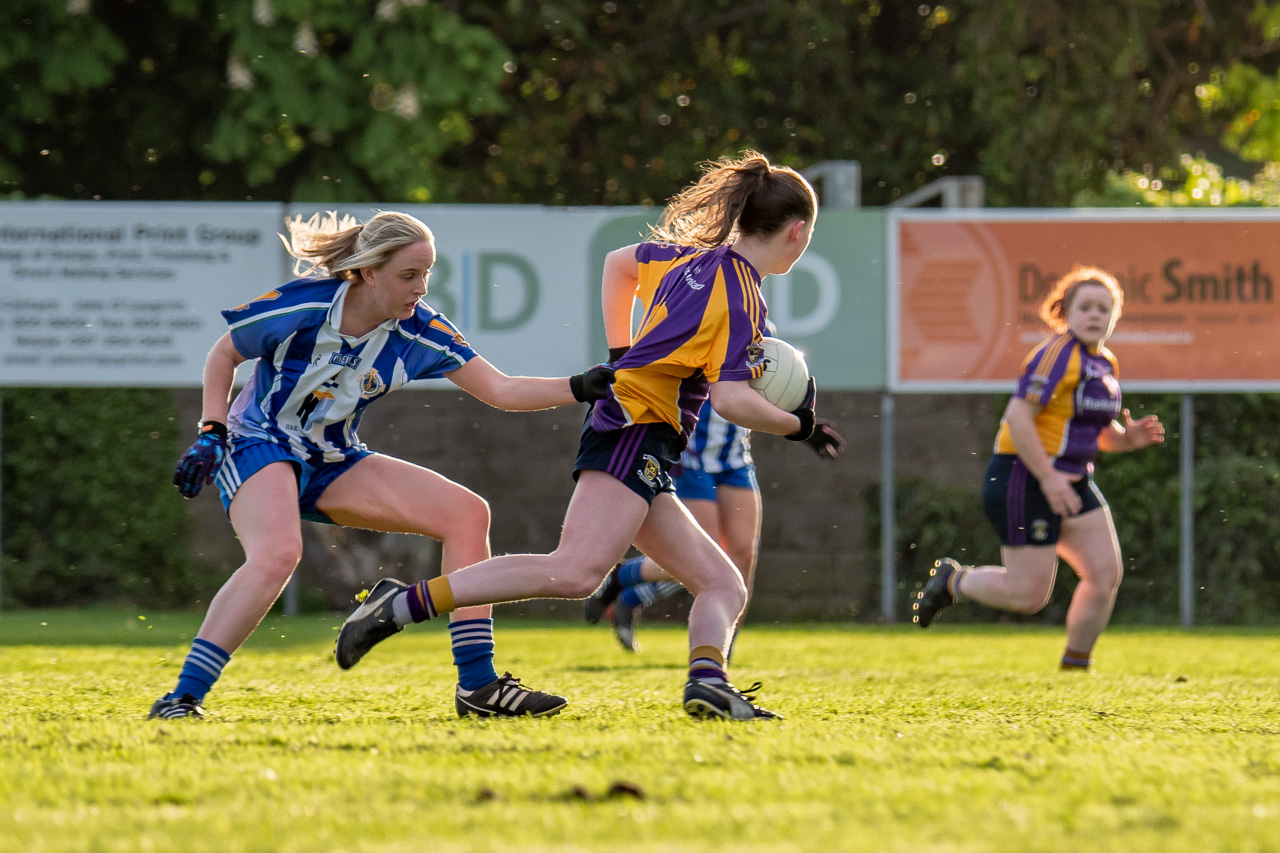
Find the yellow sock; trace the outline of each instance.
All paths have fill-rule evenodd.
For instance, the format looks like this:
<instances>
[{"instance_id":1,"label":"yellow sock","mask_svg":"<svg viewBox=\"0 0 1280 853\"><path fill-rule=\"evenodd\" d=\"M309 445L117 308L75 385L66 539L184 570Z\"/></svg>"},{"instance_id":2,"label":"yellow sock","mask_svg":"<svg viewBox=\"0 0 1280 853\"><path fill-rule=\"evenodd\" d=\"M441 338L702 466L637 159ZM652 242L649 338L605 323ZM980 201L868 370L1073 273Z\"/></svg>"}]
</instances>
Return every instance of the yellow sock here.
<instances>
[{"instance_id":1,"label":"yellow sock","mask_svg":"<svg viewBox=\"0 0 1280 853\"><path fill-rule=\"evenodd\" d=\"M442 575L428 581L427 586L436 615L452 612L456 607L448 577Z\"/></svg>"}]
</instances>

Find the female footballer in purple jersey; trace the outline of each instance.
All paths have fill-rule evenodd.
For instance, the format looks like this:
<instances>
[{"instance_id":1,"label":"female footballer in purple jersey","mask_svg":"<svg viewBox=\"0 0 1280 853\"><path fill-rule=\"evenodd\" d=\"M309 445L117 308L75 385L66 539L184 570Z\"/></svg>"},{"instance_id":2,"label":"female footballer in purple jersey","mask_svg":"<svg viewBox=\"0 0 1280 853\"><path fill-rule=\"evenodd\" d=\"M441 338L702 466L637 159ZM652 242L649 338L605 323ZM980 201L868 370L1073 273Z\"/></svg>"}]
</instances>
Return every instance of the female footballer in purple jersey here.
<instances>
[{"instance_id":1,"label":"female footballer in purple jersey","mask_svg":"<svg viewBox=\"0 0 1280 853\"><path fill-rule=\"evenodd\" d=\"M411 380L444 377L482 401L509 411L528 411L599 399L606 392L613 370L604 365L570 378L511 377L478 356L449 321L422 302L436 257L433 234L422 222L407 214L383 211L364 224L334 215L289 219L287 246L299 278L223 314L231 329L214 344L204 368L203 412L198 439L180 460L173 480L187 499L215 480L246 559L213 599L174 689L154 703L151 718L203 717L202 700L235 651L259 624L291 576L302 555L302 519L389 532L417 533L441 540L443 573L489 558L489 506L480 496L432 471L368 450L355 433L367 405ZM450 627L459 680L454 703L459 715L550 715L564 707L564 698L527 689L509 674L496 676L491 609L483 606L455 611ZM256 359L254 374L229 408L235 367ZM386 578L373 587L374 595L406 586ZM499 693L506 701L499 705L488 700Z\"/></svg>"},{"instance_id":2,"label":"female footballer in purple jersey","mask_svg":"<svg viewBox=\"0 0 1280 853\"><path fill-rule=\"evenodd\" d=\"M1122 576L1121 552L1109 507L1093 480L1093 463L1098 451L1123 452L1164 442L1164 428L1155 414L1134 421L1122 406L1115 356L1104 346L1120 316L1124 294L1115 278L1098 268L1078 268L1058 281L1041 306L1040 315L1055 334L1028 355L1015 393L1008 404L987 471L983 494L984 510L1001 537L1004 566L964 567L947 557L936 562L930 578L914 605L916 623L926 628L942 608L965 598L1002 610L1035 614L1047 604L1056 576L1058 557L1062 557L1080 577L1067 614L1067 646L1060 665L1065 669L1089 669L1094 644L1109 620Z\"/></svg>"},{"instance_id":3,"label":"female footballer in purple jersey","mask_svg":"<svg viewBox=\"0 0 1280 853\"><path fill-rule=\"evenodd\" d=\"M789 413L771 405L747 383L762 370L760 346L766 313L760 289L762 275L787 273L809 245L817 207L814 192L801 175L754 152L708 165L704 177L671 200L652 236L657 240L614 249L606 258L602 285L606 332L617 380L584 424L575 471L577 482L556 551L548 555L505 555L417 585L405 593L369 597L344 624L337 641L338 663L348 667L407 621L421 621L460 607L544 597L585 599L634 542L696 595L689 617L690 668L682 702L692 716L744 719L777 717L752 702L754 687L741 692L727 680L725 658L732 630L747 600L742 578L722 549L702 530L674 494L669 468L679 459L704 398L734 424L803 441L815 432L814 386L799 409ZM630 323L633 299L648 290L654 295L634 340Z\"/></svg>"},{"instance_id":4,"label":"female footballer in purple jersey","mask_svg":"<svg viewBox=\"0 0 1280 853\"><path fill-rule=\"evenodd\" d=\"M697 424L679 463L672 471L676 494L702 528L718 542L741 573L749 599L735 626L735 636L745 620L752 596L762 520L762 502L750 445L750 431L724 420L707 401L699 411ZM585 601L584 612L587 622L596 623L606 614L623 648L637 654L641 649L635 634L644 607L684 590L651 557L631 557L613 568L599 588ZM845 447L844 439L836 432L834 422L818 418L818 427L807 443L821 459L835 460ZM769 335L777 336L770 322Z\"/></svg>"}]
</instances>

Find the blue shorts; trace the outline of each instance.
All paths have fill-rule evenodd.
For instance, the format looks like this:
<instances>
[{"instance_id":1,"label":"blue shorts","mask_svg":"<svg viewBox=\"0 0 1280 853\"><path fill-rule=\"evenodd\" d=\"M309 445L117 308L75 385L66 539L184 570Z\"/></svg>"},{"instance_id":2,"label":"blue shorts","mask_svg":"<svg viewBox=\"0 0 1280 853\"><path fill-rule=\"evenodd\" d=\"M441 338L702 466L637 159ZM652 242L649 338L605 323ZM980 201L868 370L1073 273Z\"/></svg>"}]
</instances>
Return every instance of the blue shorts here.
<instances>
[{"instance_id":1,"label":"blue shorts","mask_svg":"<svg viewBox=\"0 0 1280 853\"><path fill-rule=\"evenodd\" d=\"M1056 544L1060 539L1062 517L1053 513L1036 479L1015 454L996 454L991 457L986 473L983 490L983 510L1005 546L1046 546ZM1082 501L1081 514L1107 505L1094 480L1091 472L1072 484Z\"/></svg>"},{"instance_id":2,"label":"blue shorts","mask_svg":"<svg viewBox=\"0 0 1280 853\"><path fill-rule=\"evenodd\" d=\"M676 494L683 500L716 500L716 488L723 485L749 489L755 491L759 491L754 465L747 465L713 473L684 467L674 478Z\"/></svg>"},{"instance_id":3,"label":"blue shorts","mask_svg":"<svg viewBox=\"0 0 1280 853\"><path fill-rule=\"evenodd\" d=\"M683 436L668 424L662 423L635 424L616 430L601 432L592 429L589 422L584 425L574 469L575 481L580 471L593 470L603 471L615 477L650 504L658 494L665 492L675 493L675 488L669 472L672 466L678 461L685 442Z\"/></svg>"},{"instance_id":4,"label":"blue shorts","mask_svg":"<svg viewBox=\"0 0 1280 853\"><path fill-rule=\"evenodd\" d=\"M371 455L371 451L362 448L350 451L350 455L338 462L314 464L300 460L286 448L266 440L232 436L229 442L229 453L215 480L225 510L229 512L230 505L241 485L262 468L275 462L284 461L291 463L298 480L299 496L298 505L301 517L305 520L331 524L335 523L317 509L316 504L324 490L339 476L365 457Z\"/></svg>"}]
</instances>

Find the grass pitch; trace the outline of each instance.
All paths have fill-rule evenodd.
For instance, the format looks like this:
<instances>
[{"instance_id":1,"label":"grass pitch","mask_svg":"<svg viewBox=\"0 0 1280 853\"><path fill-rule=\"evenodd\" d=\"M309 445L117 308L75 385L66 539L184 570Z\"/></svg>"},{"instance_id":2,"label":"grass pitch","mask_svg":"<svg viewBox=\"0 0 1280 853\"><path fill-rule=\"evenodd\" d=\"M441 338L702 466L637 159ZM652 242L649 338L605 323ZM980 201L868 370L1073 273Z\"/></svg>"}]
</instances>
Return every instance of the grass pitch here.
<instances>
[{"instance_id":1,"label":"grass pitch","mask_svg":"<svg viewBox=\"0 0 1280 853\"><path fill-rule=\"evenodd\" d=\"M564 714L545 720L458 720L452 706L453 673L443 626L412 629L380 646L352 672L340 672L330 658L338 617L270 617L235 659L210 698L208 721L145 722L150 702L171 686L200 616L131 611L7 611L0 614L0 851L260 851L619 850L1124 851L1280 850L1280 641L1272 631L1111 630L1097 648L1098 671L1087 675L1056 671L1063 631L1021 628L748 627L735 651L735 682L764 681L761 703L786 715L781 723L697 723L679 709L686 651L682 629L662 624L642 627L643 655L623 653L605 627L498 620L498 664L532 684L572 697Z\"/></svg>"}]
</instances>

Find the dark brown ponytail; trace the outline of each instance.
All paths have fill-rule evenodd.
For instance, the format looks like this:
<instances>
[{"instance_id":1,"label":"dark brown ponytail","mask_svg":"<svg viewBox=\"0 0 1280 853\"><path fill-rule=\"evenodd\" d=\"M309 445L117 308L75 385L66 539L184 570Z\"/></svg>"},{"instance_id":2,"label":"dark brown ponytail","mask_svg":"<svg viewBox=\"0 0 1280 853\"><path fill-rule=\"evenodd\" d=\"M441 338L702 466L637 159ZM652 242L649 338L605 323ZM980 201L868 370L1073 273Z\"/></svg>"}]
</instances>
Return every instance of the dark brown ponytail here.
<instances>
[{"instance_id":1,"label":"dark brown ponytail","mask_svg":"<svg viewBox=\"0 0 1280 853\"><path fill-rule=\"evenodd\" d=\"M760 153L749 150L737 158L725 158L705 164L703 177L673 198L664 211L658 225L651 229L650 240L703 248L714 248L741 236L761 236L775 233L794 220L812 221L817 205L813 189L801 175L789 167L773 165Z\"/></svg>"}]
</instances>

